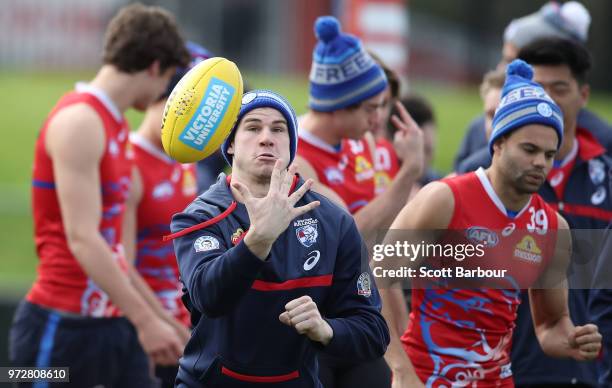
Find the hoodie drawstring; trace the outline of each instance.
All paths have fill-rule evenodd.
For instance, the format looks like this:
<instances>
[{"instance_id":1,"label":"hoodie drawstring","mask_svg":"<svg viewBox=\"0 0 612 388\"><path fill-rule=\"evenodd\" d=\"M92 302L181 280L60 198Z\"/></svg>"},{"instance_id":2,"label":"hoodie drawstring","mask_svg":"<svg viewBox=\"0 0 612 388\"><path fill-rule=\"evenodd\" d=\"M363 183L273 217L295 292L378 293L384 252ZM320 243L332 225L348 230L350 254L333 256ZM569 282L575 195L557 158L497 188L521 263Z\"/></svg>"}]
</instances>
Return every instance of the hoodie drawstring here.
<instances>
[{"instance_id":1,"label":"hoodie drawstring","mask_svg":"<svg viewBox=\"0 0 612 388\"><path fill-rule=\"evenodd\" d=\"M169 241L179 237L181 237L194 231L202 229L214 224L220 221L228 216L234 211L237 206L237 202L234 200L227 209L218 215L206 221L192 226L168 235L163 236L163 241ZM289 195L293 192L299 180L298 175L295 175L293 179L292 184L289 191ZM226 181L229 186L231 182L231 175L227 175ZM245 233L240 237L244 238Z\"/></svg>"}]
</instances>

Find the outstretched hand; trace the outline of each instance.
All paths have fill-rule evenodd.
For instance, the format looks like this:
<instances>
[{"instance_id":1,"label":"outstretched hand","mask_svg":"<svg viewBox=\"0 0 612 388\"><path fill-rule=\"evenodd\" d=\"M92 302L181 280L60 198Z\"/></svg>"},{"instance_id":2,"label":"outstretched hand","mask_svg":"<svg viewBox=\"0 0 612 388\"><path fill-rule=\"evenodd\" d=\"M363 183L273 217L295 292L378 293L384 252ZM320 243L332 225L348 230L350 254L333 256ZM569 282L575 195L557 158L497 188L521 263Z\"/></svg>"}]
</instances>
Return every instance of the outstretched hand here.
<instances>
[{"instance_id":1,"label":"outstretched hand","mask_svg":"<svg viewBox=\"0 0 612 388\"><path fill-rule=\"evenodd\" d=\"M269 190L266 196L262 198L254 197L246 186L238 182L232 182L232 187L237 190L242 198L248 213L251 225L244 241L252 252L262 260L266 258L274 242L287 228L293 219L312 210L320 205L320 201L314 201L299 207L294 206L311 187L313 183L312 179L307 180L299 189L289 195L296 169L293 164L287 171L281 167L283 162L279 159L275 163L272 173Z\"/></svg>"}]
</instances>

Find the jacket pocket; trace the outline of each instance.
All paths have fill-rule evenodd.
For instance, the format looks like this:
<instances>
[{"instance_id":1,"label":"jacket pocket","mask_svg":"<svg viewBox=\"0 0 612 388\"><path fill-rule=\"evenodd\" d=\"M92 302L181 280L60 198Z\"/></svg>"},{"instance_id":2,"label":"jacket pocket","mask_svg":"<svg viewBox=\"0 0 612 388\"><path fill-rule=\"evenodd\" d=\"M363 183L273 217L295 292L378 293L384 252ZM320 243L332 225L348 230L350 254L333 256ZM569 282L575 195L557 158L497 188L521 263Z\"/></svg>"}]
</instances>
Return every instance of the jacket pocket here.
<instances>
[{"instance_id":1,"label":"jacket pocket","mask_svg":"<svg viewBox=\"0 0 612 388\"><path fill-rule=\"evenodd\" d=\"M302 377L302 371L278 368L260 368L241 365L227 360L220 356L217 356L203 375L200 380L208 387L222 387L233 388L254 387L259 386L263 387L286 388L307 387Z\"/></svg>"}]
</instances>

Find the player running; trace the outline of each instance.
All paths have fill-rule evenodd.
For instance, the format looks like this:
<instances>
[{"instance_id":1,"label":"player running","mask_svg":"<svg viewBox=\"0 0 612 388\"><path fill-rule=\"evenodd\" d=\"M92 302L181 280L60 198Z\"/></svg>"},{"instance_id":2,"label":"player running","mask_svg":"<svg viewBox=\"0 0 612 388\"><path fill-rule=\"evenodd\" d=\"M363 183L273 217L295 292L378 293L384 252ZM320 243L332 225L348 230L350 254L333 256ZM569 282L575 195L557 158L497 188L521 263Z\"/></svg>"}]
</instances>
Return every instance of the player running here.
<instances>
[{"instance_id":1,"label":"player running","mask_svg":"<svg viewBox=\"0 0 612 388\"><path fill-rule=\"evenodd\" d=\"M549 280L564 279L570 251L567 222L550 207L536 193L544 181L563 138L563 121L560 109L538 84L532 82L532 68L518 59L509 66L500 104L493 121L493 131L489 144L493 159L492 167L427 185L402 211L392 225L392 230L455 230L465 234L467 238L487 240L486 257L478 260L479 265L508 269L510 275L501 280L500 288L474 289L413 288L410 322L400 342L406 352L401 351L397 342L392 343L394 364L402 367L394 369L394 387L428 386L513 387L510 359L511 338L520 298L520 289L537 281L549 286ZM547 354L557 357L569 357L579 360L593 360L601 350L601 336L596 325L575 326L569 317L566 288L548 287L529 289L534 326L540 345ZM393 233L389 232L385 244L393 244ZM469 234L474 228L478 228L479 234ZM550 244L556 234L556 246Z\"/></svg>"}]
</instances>

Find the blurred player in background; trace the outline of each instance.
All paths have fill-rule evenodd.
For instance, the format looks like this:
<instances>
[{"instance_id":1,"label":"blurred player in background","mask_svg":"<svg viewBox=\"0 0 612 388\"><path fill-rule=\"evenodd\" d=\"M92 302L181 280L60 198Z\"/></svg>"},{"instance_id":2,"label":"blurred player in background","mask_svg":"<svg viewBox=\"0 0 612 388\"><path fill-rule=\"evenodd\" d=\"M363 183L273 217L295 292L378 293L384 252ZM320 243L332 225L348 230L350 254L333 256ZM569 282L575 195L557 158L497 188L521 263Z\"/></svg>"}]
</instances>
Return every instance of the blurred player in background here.
<instances>
[{"instance_id":1,"label":"blurred player in background","mask_svg":"<svg viewBox=\"0 0 612 388\"><path fill-rule=\"evenodd\" d=\"M494 244L486 245L484 258L478 258L478 264L490 268L506 268L510 273L497 282L497 288L450 289L443 286L414 288L410 324L402 337L403 353L398 343L391 343L389 351L394 357L394 387L446 387L451 386L513 387L510 353L513 326L520 300L520 288L538 284L538 288L529 288L529 298L533 304L534 325L540 345L549 354L556 357L569 357L579 360L594 360L601 349L601 338L596 325L575 326L569 318L566 287L550 287L559 281L565 284L565 273L571 248L568 226L564 219L536 193L552 166L555 153L563 143L563 122L560 109L538 84L531 81L532 71L526 63L518 60L511 64L502 93L502 101L493 121L493 132L488 145L494 161L491 167L430 184L419 192L400 213L390 229L399 231L420 230L428 231L457 230L463 233L475 226L487 232ZM535 260L521 260L516 251L536 252ZM391 232L384 244L396 244ZM472 268L477 265L467 260L463 264ZM514 257L508 258L508 251L514 252ZM404 264L390 261L394 267ZM536 222L532 214L538 214Z\"/></svg>"},{"instance_id":2,"label":"blurred player in background","mask_svg":"<svg viewBox=\"0 0 612 388\"><path fill-rule=\"evenodd\" d=\"M62 97L46 120L36 141L32 186L32 193L36 249L40 261L37 280L16 312L10 335L10 359L15 366L70 366L70 384L77 387L107 386L144 387L152 385L147 355L160 364L174 364L182 351L182 342L171 326L159 318L132 282L121 240L121 224L130 185L132 165L127 152L129 127L122 113L131 107L144 111L164 91L177 66L185 66L190 58L172 15L159 8L133 4L122 9L109 23L104 42L103 65L90 83L78 83L75 90Z\"/></svg>"},{"instance_id":3,"label":"blurred player in background","mask_svg":"<svg viewBox=\"0 0 612 388\"><path fill-rule=\"evenodd\" d=\"M484 127L486 140L489 140L492 130L492 121L501 97L501 92L505 79L505 71L497 69L486 73L480 86L480 95L483 102L484 118ZM458 166L456 172L460 174L477 170L480 167L486 168L490 166L491 156L487 147L483 147L465 158Z\"/></svg>"},{"instance_id":4,"label":"blurred player in background","mask_svg":"<svg viewBox=\"0 0 612 388\"><path fill-rule=\"evenodd\" d=\"M127 258L135 267L146 283L142 286L149 295L150 304L175 330L183 340L183 345L188 341L190 324L189 313L181 301L182 291L174 249L170 241L163 241L163 236L170 233L170 223L172 215L181 211L196 197L197 191L194 164L182 164L170 158L164 151L162 145L160 128L165 105L170 94L183 75L191 68L209 56L207 50L192 42L187 42L187 48L191 56L191 61L188 67L182 67L177 70L161 97L147 108L143 121L137 131L130 135L130 143L134 158L134 166L130 193L127 203L123 227L123 239ZM178 368L178 361L175 366L157 366L156 376L161 379L163 387L173 387Z\"/></svg>"},{"instance_id":5,"label":"blurred player in background","mask_svg":"<svg viewBox=\"0 0 612 388\"><path fill-rule=\"evenodd\" d=\"M609 178L612 167L609 151L599 139L612 138L612 133L603 133L584 126L578 120L588 100L590 88L587 79L591 63L590 55L585 47L572 41L555 38L546 38L529 44L517 54L534 67L534 80L541 83L550 96L562 108L564 124L564 142L556 156L553 168L538 193L567 220L571 229L604 229L612 219L612 201L610 194ZM553 360L544 355L537 344L530 322L529 306L526 300L519 308L513 356L513 368L517 385L530 386L537 384L558 386L577 383L592 387L597 384L596 369L594 363L577 363L570 360ZM569 296L569 309L572 319L579 323L588 320L587 307L590 292L570 289ZM460 172L466 172L490 165L491 157L478 150L460 166ZM595 264L596 258L585 256L581 242L576 240L575 255L570 264L570 273L578 273L586 261ZM570 277L569 288L589 288L574 283L574 278ZM605 335L609 326L601 325L600 328Z\"/></svg>"},{"instance_id":6,"label":"blurred player in background","mask_svg":"<svg viewBox=\"0 0 612 388\"><path fill-rule=\"evenodd\" d=\"M400 100L401 103L423 132L424 140L424 164L423 173L420 178L417 185L413 188L413 192L417 191L422 187L431 182L442 178L442 175L432 167L435 154L437 126L436 118L431 103L423 97L416 95L408 95ZM393 136L398 129L388 124L387 129L390 136ZM394 109L391 114L398 115L397 109Z\"/></svg>"},{"instance_id":7,"label":"blurred player in background","mask_svg":"<svg viewBox=\"0 0 612 388\"><path fill-rule=\"evenodd\" d=\"M271 91L257 90L244 94L236 125L222 146L223 156L232 166L232 176L220 175L216 184L200 196L183 212L174 216L172 222L173 237L182 280L187 290L194 331L181 359L177 383L178 387L306 387L321 388L316 360L317 351L360 361L382 356L388 342L388 330L380 311L380 299L367 264L367 252L351 216L325 197L310 190L313 181L304 181L295 174L295 166L287 168L295 157L298 140L296 115L285 99Z\"/></svg>"},{"instance_id":8,"label":"blurred player in background","mask_svg":"<svg viewBox=\"0 0 612 388\"><path fill-rule=\"evenodd\" d=\"M591 17L587 9L581 4L575 1L569 1L561 5L556 2L550 2L543 6L538 12L513 20L505 30L502 52L502 58L497 67L504 72L504 66L515 58L520 49L542 38L553 38L568 39L585 45L588 37L588 31L591 21ZM484 116L481 116L472 121L467 130L454 162L454 170L458 171L460 163L479 149L486 148L487 140L485 134ZM578 121L581 126L589 129L608 149L612 149L612 139L609 134L612 130L609 124L584 107L578 114Z\"/></svg>"},{"instance_id":9,"label":"blurred player in background","mask_svg":"<svg viewBox=\"0 0 612 388\"><path fill-rule=\"evenodd\" d=\"M612 162L608 149L594 136L595 132L578 121L579 113L587 103L591 91L586 77L591 66L591 58L585 47L573 41L549 38L535 42L521 49L518 56L534 67L534 80L542 86L562 110L564 123L564 140L545 182L538 193L566 219L571 229L605 229L612 219L612 194L611 190ZM527 301L519 307L513 354L513 367L517 384L523 386L552 385L559 387L580 384L587 386L597 386L596 366L592 363L577 363L570 360L554 360L545 356L537 345L530 322L529 306ZM574 277L569 276L569 310L571 318L578 324L592 320L587 311L588 304L592 294L586 285L576 282ZM568 269L568 274L579 274L586 270L588 277L593 276L596 257L586 255L592 242L576 240L574 244L575 254ZM601 325L600 329L605 337L612 335L610 325ZM605 297L605 293L611 291L603 290L599 295ZM608 352L604 357L610 357Z\"/></svg>"},{"instance_id":10,"label":"blurred player in background","mask_svg":"<svg viewBox=\"0 0 612 388\"><path fill-rule=\"evenodd\" d=\"M387 131L387 126L395 128L389 121L391 115L391 111L399 99L400 93L400 81L395 72L385 65L383 61L373 53L369 52L372 57L383 70L387 79L388 84L383 93L383 101L381 107L380 118L371 132L374 137L375 143L374 169L375 171L375 194L378 195L384 192L388 187L399 170L400 164L398 157L393 144L393 134L389 135Z\"/></svg>"},{"instance_id":11,"label":"blurred player in background","mask_svg":"<svg viewBox=\"0 0 612 388\"><path fill-rule=\"evenodd\" d=\"M609 291L612 287L612 222L603 233L604 239L602 243L597 262L597 266L594 271L593 283L589 300L589 317L600 326L603 337L603 344L604 350L602 355L599 359L598 368L598 381L599 387L608 387L612 386L612 343L612 293Z\"/></svg>"},{"instance_id":12,"label":"blurred player in background","mask_svg":"<svg viewBox=\"0 0 612 388\"><path fill-rule=\"evenodd\" d=\"M355 37L341 32L339 22L329 15L316 19L315 32L319 41L314 49L310 80L309 110L300 120L300 140L296 162L300 176L315 180L313 189L344 204L353 215L358 228L368 247L372 246L380 230L387 228L407 200L412 186L421 174L423 159L423 137L421 131L402 106L398 106L400 116L392 116L391 120L399 129L394 138L394 146L398 156L404 162L391 183L381 195L376 196L375 168L374 163L375 142L371 132L381 125L388 84L383 70L363 48L360 41ZM357 363L347 358L332 357L320 352L321 379L326 387L389 387L391 379L388 366L382 358L369 363Z\"/></svg>"}]
</instances>

